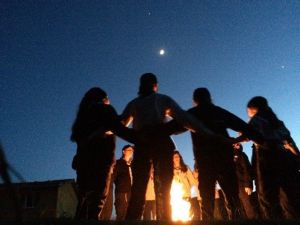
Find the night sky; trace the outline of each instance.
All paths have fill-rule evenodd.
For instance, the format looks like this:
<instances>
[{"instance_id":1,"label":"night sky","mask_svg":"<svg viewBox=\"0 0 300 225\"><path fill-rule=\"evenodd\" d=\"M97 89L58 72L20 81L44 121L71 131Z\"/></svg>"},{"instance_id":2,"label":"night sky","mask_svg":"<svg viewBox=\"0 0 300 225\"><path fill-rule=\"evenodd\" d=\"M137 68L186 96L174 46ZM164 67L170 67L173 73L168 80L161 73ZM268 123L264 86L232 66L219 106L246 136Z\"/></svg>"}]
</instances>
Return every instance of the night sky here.
<instances>
[{"instance_id":1,"label":"night sky","mask_svg":"<svg viewBox=\"0 0 300 225\"><path fill-rule=\"evenodd\" d=\"M225 108L247 121L246 104L251 97L258 95L265 96L278 117L285 122L296 142L300 145L300 0L280 1L237 1L181 1L177 0L163 1L116 1L42 0L28 1L2 0L0 4L1 49L0 70L1 81L0 86L1 99L0 104L0 139L5 150L8 161L29 181L75 178L75 173L71 168L71 161L77 146L69 140L71 127L77 111L79 103L85 92L91 87L98 86L106 90L114 107L120 113L131 99L137 96L138 80L142 73L152 72L157 75L159 82L159 92L171 96L185 109L192 107L192 91L198 87L207 87L211 92L215 104ZM173 137L188 166L193 167L193 159L190 133ZM126 143L118 140L117 157L120 158L120 148ZM246 153L251 156L249 145L245 145ZM160 49L166 50L164 55L159 54Z\"/></svg>"}]
</instances>

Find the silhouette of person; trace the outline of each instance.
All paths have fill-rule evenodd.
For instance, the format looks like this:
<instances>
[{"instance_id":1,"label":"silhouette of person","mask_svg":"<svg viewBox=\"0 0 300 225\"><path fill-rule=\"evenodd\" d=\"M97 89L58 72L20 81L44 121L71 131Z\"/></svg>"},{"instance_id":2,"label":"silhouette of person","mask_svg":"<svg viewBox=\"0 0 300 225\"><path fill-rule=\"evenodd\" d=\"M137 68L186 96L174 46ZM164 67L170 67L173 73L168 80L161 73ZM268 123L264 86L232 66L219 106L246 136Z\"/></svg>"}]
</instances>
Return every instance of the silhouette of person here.
<instances>
[{"instance_id":1,"label":"silhouette of person","mask_svg":"<svg viewBox=\"0 0 300 225\"><path fill-rule=\"evenodd\" d=\"M238 181L239 191L239 197L241 201L242 216L246 219L256 219L258 218L258 214L255 210L253 203L251 201L251 196L253 189L253 174L252 167L246 154L243 152L243 148L241 144L238 143L234 145L234 160L236 167L236 172Z\"/></svg>"},{"instance_id":2,"label":"silhouette of person","mask_svg":"<svg viewBox=\"0 0 300 225\"><path fill-rule=\"evenodd\" d=\"M228 217L228 210L227 208L225 196L223 191L220 186L218 182L217 181L215 185L214 202L214 219L219 220L226 220Z\"/></svg>"},{"instance_id":3,"label":"silhouette of person","mask_svg":"<svg viewBox=\"0 0 300 225\"><path fill-rule=\"evenodd\" d=\"M199 189L202 200L201 208L202 209L202 220L213 219L215 186L217 179L225 195L227 206L229 219L236 219L239 215L239 203L237 179L235 171L235 166L233 160L233 148L231 143L222 141L213 141L203 138L196 132L191 133L191 134L195 159L199 169L199 173L198 177L199 181ZM194 107L188 110L189 113L201 121L202 121L205 126L215 133L226 138L229 138L227 128L237 131L242 131L250 138L261 142L261 137L245 122L233 114L226 110L213 104L209 91L205 88L197 88L193 94ZM176 121L171 121L164 127L171 133L179 133L185 130L177 126L176 125Z\"/></svg>"},{"instance_id":4,"label":"silhouette of person","mask_svg":"<svg viewBox=\"0 0 300 225\"><path fill-rule=\"evenodd\" d=\"M131 166L134 149L133 146L129 145L125 145L122 149L122 157L116 162L114 170L113 177L115 185L115 201L116 219L119 220L124 220L125 218L131 193L132 179L132 173Z\"/></svg>"},{"instance_id":5,"label":"silhouette of person","mask_svg":"<svg viewBox=\"0 0 300 225\"><path fill-rule=\"evenodd\" d=\"M21 175L10 166L6 159L5 153L1 143L0 144L0 177L2 181L3 181L2 186L6 188L10 199L12 200L11 205L12 203L11 207L13 207L15 215L13 215L15 218L14 224L19 225L23 224L23 215L19 197L14 187L10 177L9 170L11 170L17 178L23 182L25 182L25 181Z\"/></svg>"},{"instance_id":6,"label":"silhouette of person","mask_svg":"<svg viewBox=\"0 0 300 225\"><path fill-rule=\"evenodd\" d=\"M267 99L261 96L255 96L247 103L247 111L250 118L249 124L253 126L256 130L262 134L265 140L263 144L254 143L253 154L253 162L255 174L258 199L263 219L285 218L290 219L299 217L295 210L295 201L298 197L295 192L295 186L298 182L299 187L299 174L297 165L294 160L290 157L290 152L285 149L283 142L281 138L280 131L283 122L279 120L268 104ZM240 139L243 139L242 135Z\"/></svg>"},{"instance_id":7,"label":"silhouette of person","mask_svg":"<svg viewBox=\"0 0 300 225\"><path fill-rule=\"evenodd\" d=\"M154 170L154 180L156 199L157 220L171 220L170 195L170 190L173 177L173 152L175 147L173 142L169 135L161 132L157 132L147 135L148 144L136 144L135 159L133 163L133 178L132 195L129 204L126 219L137 220L141 219L145 202L145 195L152 159ZM138 94L139 96L130 102L125 108L121 117L124 123L128 125L132 122L133 130L140 131L150 126L159 126L165 122L169 118L173 118L185 127L194 130L205 136L210 133L202 124L202 123L181 109L175 101L168 96L157 93L158 89L158 84L156 76L151 73L145 73L140 78L140 85Z\"/></svg>"},{"instance_id":8,"label":"silhouette of person","mask_svg":"<svg viewBox=\"0 0 300 225\"><path fill-rule=\"evenodd\" d=\"M114 151L115 153L115 137L114 133L128 141L134 142L134 131L128 129L120 122L117 114L113 107L111 106L106 93L100 88L96 87L90 89L84 96L80 103L76 118L72 128L71 140L77 144L77 152L73 159L72 166L77 172L77 178L76 182L78 187L79 201L76 214L76 218L81 219L101 219L101 212L108 194L112 167L115 160Z\"/></svg>"},{"instance_id":9,"label":"silhouette of person","mask_svg":"<svg viewBox=\"0 0 300 225\"><path fill-rule=\"evenodd\" d=\"M98 220L110 220L112 216L113 208L113 181L112 178L108 184L108 188L109 187L107 196L103 207L100 215L98 215ZM112 176L113 170L113 165L110 172L111 174L108 176Z\"/></svg>"}]
</instances>

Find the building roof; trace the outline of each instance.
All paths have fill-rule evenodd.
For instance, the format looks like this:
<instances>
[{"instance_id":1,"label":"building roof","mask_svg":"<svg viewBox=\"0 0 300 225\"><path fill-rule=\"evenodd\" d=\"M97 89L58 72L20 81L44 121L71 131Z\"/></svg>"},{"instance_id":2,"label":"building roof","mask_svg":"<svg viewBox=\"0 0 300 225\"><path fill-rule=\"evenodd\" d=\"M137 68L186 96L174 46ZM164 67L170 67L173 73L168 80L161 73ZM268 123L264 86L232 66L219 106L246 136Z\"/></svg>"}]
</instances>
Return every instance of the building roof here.
<instances>
[{"instance_id":1,"label":"building roof","mask_svg":"<svg viewBox=\"0 0 300 225\"><path fill-rule=\"evenodd\" d=\"M13 183L11 184L15 187L23 187L21 188L30 187L49 187L58 187L66 183L72 183L70 184L74 185L75 181L74 179L63 179L61 180L51 180L45 181L27 182L17 183ZM4 184L0 184L0 188L4 188L7 186Z\"/></svg>"}]
</instances>

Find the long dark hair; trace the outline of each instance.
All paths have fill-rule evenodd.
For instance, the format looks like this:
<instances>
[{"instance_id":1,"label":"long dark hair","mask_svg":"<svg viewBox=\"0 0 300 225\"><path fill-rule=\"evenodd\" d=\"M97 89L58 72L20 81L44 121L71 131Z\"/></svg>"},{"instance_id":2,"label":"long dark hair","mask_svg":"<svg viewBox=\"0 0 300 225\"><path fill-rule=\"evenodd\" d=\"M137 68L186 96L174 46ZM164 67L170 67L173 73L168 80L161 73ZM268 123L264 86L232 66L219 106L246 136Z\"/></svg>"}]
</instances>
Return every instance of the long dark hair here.
<instances>
[{"instance_id":1,"label":"long dark hair","mask_svg":"<svg viewBox=\"0 0 300 225\"><path fill-rule=\"evenodd\" d=\"M189 167L185 164L183 159L181 155L178 150L176 150L173 152L173 156L177 154L178 156L179 154L180 160L180 168L182 172L187 172L188 168Z\"/></svg>"},{"instance_id":2,"label":"long dark hair","mask_svg":"<svg viewBox=\"0 0 300 225\"><path fill-rule=\"evenodd\" d=\"M87 117L87 113L92 104L94 104L98 102L101 102L105 97L106 99L107 95L105 91L98 87L94 87L87 91L81 101L79 107L76 118L73 124L72 128L71 141L76 142L80 137L82 126L86 121Z\"/></svg>"},{"instance_id":3,"label":"long dark hair","mask_svg":"<svg viewBox=\"0 0 300 225\"><path fill-rule=\"evenodd\" d=\"M258 96L254 97L248 102L247 107L250 108L255 108L258 110L257 115L262 117L267 120L270 124L272 128L276 129L277 128L281 125L281 122L271 108L268 103L267 99L261 96Z\"/></svg>"},{"instance_id":4,"label":"long dark hair","mask_svg":"<svg viewBox=\"0 0 300 225\"><path fill-rule=\"evenodd\" d=\"M153 88L156 83L157 85L157 80L156 76L152 73L144 73L140 78L140 84L138 94L140 97L144 97L149 95L153 93L155 93L154 92Z\"/></svg>"}]
</instances>

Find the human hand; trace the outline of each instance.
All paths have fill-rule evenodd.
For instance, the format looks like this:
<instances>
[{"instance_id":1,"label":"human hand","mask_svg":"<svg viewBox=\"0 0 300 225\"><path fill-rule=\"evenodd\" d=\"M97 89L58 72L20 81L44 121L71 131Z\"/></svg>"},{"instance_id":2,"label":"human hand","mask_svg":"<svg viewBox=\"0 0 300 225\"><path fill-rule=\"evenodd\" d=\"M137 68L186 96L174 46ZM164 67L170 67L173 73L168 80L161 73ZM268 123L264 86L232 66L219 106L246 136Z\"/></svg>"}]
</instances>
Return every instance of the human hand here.
<instances>
[{"instance_id":1,"label":"human hand","mask_svg":"<svg viewBox=\"0 0 300 225\"><path fill-rule=\"evenodd\" d=\"M111 131L107 131L106 130L105 135L112 135L115 134Z\"/></svg>"},{"instance_id":2,"label":"human hand","mask_svg":"<svg viewBox=\"0 0 300 225\"><path fill-rule=\"evenodd\" d=\"M234 149L239 150L241 146L239 143L234 143L233 146Z\"/></svg>"},{"instance_id":3,"label":"human hand","mask_svg":"<svg viewBox=\"0 0 300 225\"><path fill-rule=\"evenodd\" d=\"M245 188L245 193L246 191L247 195L251 195L252 193L252 188L246 187Z\"/></svg>"}]
</instances>

